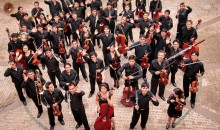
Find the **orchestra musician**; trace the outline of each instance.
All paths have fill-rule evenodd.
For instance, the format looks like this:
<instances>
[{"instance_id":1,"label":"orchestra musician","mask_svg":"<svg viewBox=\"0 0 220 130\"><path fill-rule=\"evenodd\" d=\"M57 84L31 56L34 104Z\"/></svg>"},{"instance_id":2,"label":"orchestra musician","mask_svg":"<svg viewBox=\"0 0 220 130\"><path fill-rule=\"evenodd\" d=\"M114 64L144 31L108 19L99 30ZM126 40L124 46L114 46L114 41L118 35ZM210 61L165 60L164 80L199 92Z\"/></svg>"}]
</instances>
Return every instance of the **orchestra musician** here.
<instances>
[{"instance_id":1,"label":"orchestra musician","mask_svg":"<svg viewBox=\"0 0 220 130\"><path fill-rule=\"evenodd\" d=\"M186 58L181 66L186 68L185 71L183 78L183 85L184 95L186 99L189 95L189 87L191 83L191 86L193 81L197 81L199 77L203 76L204 72L205 72L203 63L198 59L199 55L199 52L195 51L194 51L191 56L191 58L187 59ZM196 93L197 92L191 92L191 97L190 101L191 103L191 107L193 108L195 107ZM195 63L191 65L187 65L186 67L186 64L190 64L191 63ZM194 62L199 62L197 63ZM194 86L197 87L199 86Z\"/></svg>"},{"instance_id":2,"label":"orchestra musician","mask_svg":"<svg viewBox=\"0 0 220 130\"><path fill-rule=\"evenodd\" d=\"M23 21L23 16L24 14L23 7L21 6L18 7L18 12L10 15L11 17L15 17L19 22L22 21Z\"/></svg>"},{"instance_id":3,"label":"orchestra musician","mask_svg":"<svg viewBox=\"0 0 220 130\"><path fill-rule=\"evenodd\" d=\"M62 108L61 104L64 98L63 94L62 94L61 90L57 89L59 88L54 88L54 86L52 82L47 82L45 85L46 89L48 89L43 92L42 100L43 104L47 107L48 114L50 126L50 130L54 130L55 122L55 116L59 116L58 117L58 119L61 125L64 125L65 123L63 119ZM57 115L56 114L57 112ZM61 114L58 114L59 113Z\"/></svg>"},{"instance_id":4,"label":"orchestra musician","mask_svg":"<svg viewBox=\"0 0 220 130\"><path fill-rule=\"evenodd\" d=\"M73 113L74 118L77 123L77 126L76 124L75 129L78 129L83 123L85 130L90 130L90 129L87 118L83 102L83 99L82 99L85 94L85 92L80 89L77 85L74 85L74 83L71 83L67 86L69 86L70 105L72 113Z\"/></svg>"},{"instance_id":5,"label":"orchestra musician","mask_svg":"<svg viewBox=\"0 0 220 130\"><path fill-rule=\"evenodd\" d=\"M160 24L160 29L163 30L161 29L166 29L168 31L172 29L173 27L173 22L171 17L170 16L170 10L165 10L164 15L162 15L162 16L158 18L158 21L157 19L159 26Z\"/></svg>"},{"instance_id":6,"label":"orchestra musician","mask_svg":"<svg viewBox=\"0 0 220 130\"><path fill-rule=\"evenodd\" d=\"M149 84L147 82L143 82L141 85L141 89L139 89L134 93L133 94L130 98L134 105L133 112L132 121L131 121L129 130L133 130L137 123L139 119L139 118L141 114L141 126L142 130L146 130L146 124L148 120L149 112L149 104L150 100L152 102L154 106L158 106L159 104L158 100L156 98L153 93L149 90Z\"/></svg>"},{"instance_id":7,"label":"orchestra musician","mask_svg":"<svg viewBox=\"0 0 220 130\"><path fill-rule=\"evenodd\" d=\"M154 19L154 15L157 13L162 11L162 4L161 0L152 0L150 3L150 9L149 9L151 13L152 17L152 19ZM158 4L157 5L157 3L158 3Z\"/></svg>"},{"instance_id":8,"label":"orchestra musician","mask_svg":"<svg viewBox=\"0 0 220 130\"><path fill-rule=\"evenodd\" d=\"M50 0L44 0L44 3L48 5L49 5L50 14L51 14L53 18L55 14L59 14L59 12L62 12L62 8L61 7L60 2L56 1L58 0L54 0L48 1Z\"/></svg>"},{"instance_id":9,"label":"orchestra musician","mask_svg":"<svg viewBox=\"0 0 220 130\"><path fill-rule=\"evenodd\" d=\"M32 16L35 20L36 26L38 23L37 19L41 18L40 17L40 13L43 11L45 11L39 6L39 2L37 1L34 2L34 7L31 11Z\"/></svg>"}]
</instances>

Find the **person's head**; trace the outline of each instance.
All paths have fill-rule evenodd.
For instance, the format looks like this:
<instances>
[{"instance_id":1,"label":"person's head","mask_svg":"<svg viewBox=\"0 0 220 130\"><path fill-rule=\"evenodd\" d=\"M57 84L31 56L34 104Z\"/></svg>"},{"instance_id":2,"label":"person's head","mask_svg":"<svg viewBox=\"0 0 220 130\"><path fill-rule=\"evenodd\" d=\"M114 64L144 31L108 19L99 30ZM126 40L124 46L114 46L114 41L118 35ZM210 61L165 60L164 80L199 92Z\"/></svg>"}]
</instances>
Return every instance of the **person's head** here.
<instances>
[{"instance_id":1,"label":"person's head","mask_svg":"<svg viewBox=\"0 0 220 130\"><path fill-rule=\"evenodd\" d=\"M97 53L95 52L91 52L89 55L90 59L94 62L96 62L97 57Z\"/></svg>"},{"instance_id":2,"label":"person's head","mask_svg":"<svg viewBox=\"0 0 220 130\"><path fill-rule=\"evenodd\" d=\"M57 33L58 29L58 27L54 25L53 27L52 25L52 31L56 33Z\"/></svg>"},{"instance_id":3,"label":"person's head","mask_svg":"<svg viewBox=\"0 0 220 130\"><path fill-rule=\"evenodd\" d=\"M77 19L77 13L75 12L72 13L72 18L75 19Z\"/></svg>"},{"instance_id":4,"label":"person's head","mask_svg":"<svg viewBox=\"0 0 220 130\"><path fill-rule=\"evenodd\" d=\"M107 93L110 89L108 83L103 82L100 86L100 92L103 93Z\"/></svg>"},{"instance_id":5,"label":"person's head","mask_svg":"<svg viewBox=\"0 0 220 130\"><path fill-rule=\"evenodd\" d=\"M37 10L39 7L39 2L37 1L34 2L34 6Z\"/></svg>"},{"instance_id":6,"label":"person's head","mask_svg":"<svg viewBox=\"0 0 220 130\"><path fill-rule=\"evenodd\" d=\"M191 28L193 23L192 20L187 20L186 25L187 29L190 29Z\"/></svg>"},{"instance_id":7,"label":"person's head","mask_svg":"<svg viewBox=\"0 0 220 130\"><path fill-rule=\"evenodd\" d=\"M11 37L13 42L16 42L18 38L18 34L16 33L12 33Z\"/></svg>"},{"instance_id":8,"label":"person's head","mask_svg":"<svg viewBox=\"0 0 220 130\"><path fill-rule=\"evenodd\" d=\"M139 42L143 45L144 44L146 40L145 35L144 36L143 34L139 36Z\"/></svg>"},{"instance_id":9,"label":"person's head","mask_svg":"<svg viewBox=\"0 0 220 130\"><path fill-rule=\"evenodd\" d=\"M75 40L73 40L72 42L72 46L75 50L78 46L78 42Z\"/></svg>"},{"instance_id":10,"label":"person's head","mask_svg":"<svg viewBox=\"0 0 220 130\"><path fill-rule=\"evenodd\" d=\"M54 15L54 20L57 21L59 21L59 15L57 14Z\"/></svg>"},{"instance_id":11,"label":"person's head","mask_svg":"<svg viewBox=\"0 0 220 130\"><path fill-rule=\"evenodd\" d=\"M16 69L17 68L16 63L14 60L11 60L8 62L12 69Z\"/></svg>"},{"instance_id":12,"label":"person's head","mask_svg":"<svg viewBox=\"0 0 220 130\"><path fill-rule=\"evenodd\" d=\"M44 13L40 13L40 19L45 19L45 17Z\"/></svg>"},{"instance_id":13,"label":"person's head","mask_svg":"<svg viewBox=\"0 0 220 130\"><path fill-rule=\"evenodd\" d=\"M135 59L136 59L135 55L131 55L130 57L129 55L128 62L131 67L133 67L135 64Z\"/></svg>"},{"instance_id":14,"label":"person's head","mask_svg":"<svg viewBox=\"0 0 220 130\"><path fill-rule=\"evenodd\" d=\"M57 2L55 1L57 0L52 0L53 3Z\"/></svg>"},{"instance_id":15,"label":"person's head","mask_svg":"<svg viewBox=\"0 0 220 130\"><path fill-rule=\"evenodd\" d=\"M158 52L157 56L159 61L163 61L163 60L165 57L165 52L162 50L158 51Z\"/></svg>"},{"instance_id":16,"label":"person's head","mask_svg":"<svg viewBox=\"0 0 220 130\"><path fill-rule=\"evenodd\" d=\"M21 13L23 13L23 7L19 6L18 8L18 12Z\"/></svg>"},{"instance_id":17,"label":"person's head","mask_svg":"<svg viewBox=\"0 0 220 130\"><path fill-rule=\"evenodd\" d=\"M69 92L72 94L74 94L76 90L76 86L77 87L75 84L71 83L70 83L68 87L69 88Z\"/></svg>"},{"instance_id":18,"label":"person's head","mask_svg":"<svg viewBox=\"0 0 220 130\"><path fill-rule=\"evenodd\" d=\"M38 24L37 26L37 30L40 32L44 31L43 30L43 28L42 24Z\"/></svg>"},{"instance_id":19,"label":"person's head","mask_svg":"<svg viewBox=\"0 0 220 130\"><path fill-rule=\"evenodd\" d=\"M89 32L89 30L87 26L83 26L83 32L85 33Z\"/></svg>"},{"instance_id":20,"label":"person's head","mask_svg":"<svg viewBox=\"0 0 220 130\"><path fill-rule=\"evenodd\" d=\"M127 22L127 17L125 16L123 16L121 20L121 23L124 24Z\"/></svg>"},{"instance_id":21,"label":"person's head","mask_svg":"<svg viewBox=\"0 0 220 130\"><path fill-rule=\"evenodd\" d=\"M175 88L173 91L175 97L178 98L182 98L183 97L183 93L181 89L179 88Z\"/></svg>"},{"instance_id":22,"label":"person's head","mask_svg":"<svg viewBox=\"0 0 220 130\"><path fill-rule=\"evenodd\" d=\"M24 13L23 17L25 21L28 21L28 13Z\"/></svg>"},{"instance_id":23,"label":"person's head","mask_svg":"<svg viewBox=\"0 0 220 130\"><path fill-rule=\"evenodd\" d=\"M155 30L155 28L154 24L151 24L149 28L149 29L151 32Z\"/></svg>"},{"instance_id":24,"label":"person's head","mask_svg":"<svg viewBox=\"0 0 220 130\"><path fill-rule=\"evenodd\" d=\"M52 56L51 48L47 48L45 49L46 55L47 57L51 58Z\"/></svg>"},{"instance_id":25,"label":"person's head","mask_svg":"<svg viewBox=\"0 0 220 130\"><path fill-rule=\"evenodd\" d=\"M77 2L74 3L74 8L78 8L79 7L79 3Z\"/></svg>"},{"instance_id":26,"label":"person's head","mask_svg":"<svg viewBox=\"0 0 220 130\"><path fill-rule=\"evenodd\" d=\"M152 1L157 2L157 0L154 0Z\"/></svg>"},{"instance_id":27,"label":"person's head","mask_svg":"<svg viewBox=\"0 0 220 130\"><path fill-rule=\"evenodd\" d=\"M193 51L192 56L191 54L191 58L195 63L198 59L199 53L198 51Z\"/></svg>"},{"instance_id":28,"label":"person's head","mask_svg":"<svg viewBox=\"0 0 220 130\"><path fill-rule=\"evenodd\" d=\"M29 79L34 80L35 74L33 70L28 70L27 72L27 76Z\"/></svg>"},{"instance_id":29,"label":"person's head","mask_svg":"<svg viewBox=\"0 0 220 130\"><path fill-rule=\"evenodd\" d=\"M164 27L161 31L161 36L164 37L167 35L167 31Z\"/></svg>"},{"instance_id":30,"label":"person's head","mask_svg":"<svg viewBox=\"0 0 220 130\"><path fill-rule=\"evenodd\" d=\"M169 17L170 13L170 10L165 10L165 13L164 14L166 18Z\"/></svg>"},{"instance_id":31,"label":"person's head","mask_svg":"<svg viewBox=\"0 0 220 130\"><path fill-rule=\"evenodd\" d=\"M98 9L94 8L92 10L92 15L95 16L97 15L97 10Z\"/></svg>"},{"instance_id":32,"label":"person's head","mask_svg":"<svg viewBox=\"0 0 220 130\"><path fill-rule=\"evenodd\" d=\"M177 39L173 41L173 47L176 51L179 47L179 39L178 41Z\"/></svg>"},{"instance_id":33,"label":"person's head","mask_svg":"<svg viewBox=\"0 0 220 130\"><path fill-rule=\"evenodd\" d=\"M107 2L107 9L111 9L112 7L112 6L111 2Z\"/></svg>"},{"instance_id":34,"label":"person's head","mask_svg":"<svg viewBox=\"0 0 220 130\"><path fill-rule=\"evenodd\" d=\"M148 93L149 89L149 84L147 82L143 82L141 85L141 91L142 95L146 95Z\"/></svg>"},{"instance_id":35,"label":"person's head","mask_svg":"<svg viewBox=\"0 0 220 130\"><path fill-rule=\"evenodd\" d=\"M21 26L21 30L22 32L26 32L27 30L27 26L23 24Z\"/></svg>"},{"instance_id":36,"label":"person's head","mask_svg":"<svg viewBox=\"0 0 220 130\"><path fill-rule=\"evenodd\" d=\"M23 53L24 51L25 53L29 51L29 49L28 45L24 44L22 48L23 49Z\"/></svg>"},{"instance_id":37,"label":"person's head","mask_svg":"<svg viewBox=\"0 0 220 130\"><path fill-rule=\"evenodd\" d=\"M115 46L116 45L112 44L110 46L110 52L114 52L115 50Z\"/></svg>"},{"instance_id":38,"label":"person's head","mask_svg":"<svg viewBox=\"0 0 220 130\"><path fill-rule=\"evenodd\" d=\"M145 12L143 16L144 20L148 19L149 13L147 12Z\"/></svg>"},{"instance_id":39,"label":"person's head","mask_svg":"<svg viewBox=\"0 0 220 130\"><path fill-rule=\"evenodd\" d=\"M181 10L185 9L185 5L183 1L181 4L180 2L180 8Z\"/></svg>"},{"instance_id":40,"label":"person's head","mask_svg":"<svg viewBox=\"0 0 220 130\"><path fill-rule=\"evenodd\" d=\"M71 64L70 63L66 63L64 66L66 72L69 73L71 72Z\"/></svg>"},{"instance_id":41,"label":"person's head","mask_svg":"<svg viewBox=\"0 0 220 130\"><path fill-rule=\"evenodd\" d=\"M65 12L60 12L59 14L60 18L64 18L65 16Z\"/></svg>"},{"instance_id":42,"label":"person's head","mask_svg":"<svg viewBox=\"0 0 220 130\"><path fill-rule=\"evenodd\" d=\"M109 28L110 27L106 25L104 28L105 35L106 34L108 34L110 30Z\"/></svg>"},{"instance_id":43,"label":"person's head","mask_svg":"<svg viewBox=\"0 0 220 130\"><path fill-rule=\"evenodd\" d=\"M126 5L125 8L126 11L130 10L130 6L128 5Z\"/></svg>"},{"instance_id":44,"label":"person's head","mask_svg":"<svg viewBox=\"0 0 220 130\"><path fill-rule=\"evenodd\" d=\"M52 82L47 82L45 85L46 89L50 92L53 92L54 90L54 86Z\"/></svg>"}]
</instances>

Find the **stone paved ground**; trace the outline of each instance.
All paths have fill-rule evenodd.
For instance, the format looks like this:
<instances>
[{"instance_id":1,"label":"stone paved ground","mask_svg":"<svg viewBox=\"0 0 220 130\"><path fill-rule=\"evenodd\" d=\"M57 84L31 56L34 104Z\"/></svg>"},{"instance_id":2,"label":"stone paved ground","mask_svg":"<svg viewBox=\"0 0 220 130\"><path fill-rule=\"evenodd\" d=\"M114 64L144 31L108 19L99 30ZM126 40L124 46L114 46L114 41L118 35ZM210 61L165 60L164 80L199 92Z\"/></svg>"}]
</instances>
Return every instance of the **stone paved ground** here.
<instances>
[{"instance_id":1,"label":"stone paved ground","mask_svg":"<svg viewBox=\"0 0 220 130\"><path fill-rule=\"evenodd\" d=\"M199 33L199 41L205 37L206 41L200 45L201 58L204 62L206 71L202 79L202 85L197 100L196 108L192 111L187 100L187 107L184 108L183 113L185 118L180 118L182 119L177 121L180 122L176 129L185 130L220 130L220 105L219 107L220 98L219 94L220 88L219 89L220 81L218 80L220 77L220 59L218 55L220 47L219 42L219 36L218 36L220 27L219 24L219 14L220 0L184 0L184 1L193 8L193 13L190 14L189 18L195 22L200 18L205 22L204 27L202 24ZM6 34L4 31L7 26L10 30L17 31L16 20L12 18L10 18L8 14L2 12L2 7L1 8L0 17L5 19L0 20L0 30L2 30L2 35L0 35L0 49L0 81L2 84L0 88L0 130L39 130L43 129L33 120L37 120L49 129L49 123L46 108L44 106L44 112L40 119L35 119L37 111L32 101L29 98L27 107L33 117L29 115L19 101L18 97L10 78L3 77L3 73L6 69L6 60L8 56L6 51L8 39ZM126 130L128 129L132 114L132 108L123 107L119 102L122 94L123 83L122 79L120 82L121 86L119 89L114 91L115 111L115 119L117 123L116 130ZM166 111L167 104L159 99L160 103L158 107L151 105L149 119L146 127L150 130L161 130L165 129L167 116ZM86 93L83 100L84 102L89 123L92 129L97 114L95 108L95 97L87 98L89 91L89 84L82 79L79 84L79 85ZM66 125L62 127L56 119L56 130L72 130L76 124L72 115L69 115L68 105L62 102L64 118ZM171 0L163 0L163 10L170 8L172 19L175 16L178 4L183 1ZM33 5L33 1L25 0L20 1L18 0L7 0L13 3L16 7L20 5L24 5L25 9L29 13ZM182 77L183 73L179 71L177 74L177 85L182 88ZM112 85L112 81L109 77L109 70L104 72L104 81ZM167 85L165 94L167 98L170 93L171 93L174 87L170 84ZM173 19L174 23L174 28L172 29L173 39L175 36L177 19ZM135 29L133 31L135 40L138 40L138 35L139 29ZM42 7L48 11L48 7L43 2L43 0L39 0ZM44 72L44 78L48 81L49 79L45 69ZM102 58L102 54L100 49L96 48L99 56ZM118 12L121 12L121 0L119 0L119 5ZM2 6L7 1L0 0ZM149 82L151 76L148 72L147 76ZM139 122L135 129L140 130ZM126 61L123 57L121 61L125 62ZM135 52L129 52L130 55ZM106 0L102 1L106 4ZM82 126L79 130L83 130ZM140 83L143 81L141 78Z\"/></svg>"}]
</instances>

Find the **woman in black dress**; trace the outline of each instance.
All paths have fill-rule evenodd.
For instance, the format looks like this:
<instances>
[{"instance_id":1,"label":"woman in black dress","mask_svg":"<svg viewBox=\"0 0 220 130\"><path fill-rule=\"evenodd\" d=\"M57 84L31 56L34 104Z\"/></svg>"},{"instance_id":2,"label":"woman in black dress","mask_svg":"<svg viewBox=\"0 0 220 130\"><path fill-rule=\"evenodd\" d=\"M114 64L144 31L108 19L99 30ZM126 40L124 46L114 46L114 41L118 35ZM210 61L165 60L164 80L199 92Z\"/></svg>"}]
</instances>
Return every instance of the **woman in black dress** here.
<instances>
[{"instance_id":1,"label":"woman in black dress","mask_svg":"<svg viewBox=\"0 0 220 130\"><path fill-rule=\"evenodd\" d=\"M173 90L173 94L170 95L167 101L167 102L169 105L167 113L168 115L168 122L166 126L166 129L170 129L169 128L171 124L172 128L175 128L175 123L176 119L182 116L182 109L185 104L186 106L186 104L183 94L182 90L180 88L176 88Z\"/></svg>"},{"instance_id":2,"label":"woman in black dress","mask_svg":"<svg viewBox=\"0 0 220 130\"><path fill-rule=\"evenodd\" d=\"M84 26L83 29L83 30L80 36L80 44L82 48L86 49L86 53L88 54L92 52L95 52L94 46L92 40L92 35L89 30L88 27ZM83 46L87 43L85 42L88 42L88 45L89 49L88 50Z\"/></svg>"},{"instance_id":3,"label":"woman in black dress","mask_svg":"<svg viewBox=\"0 0 220 130\"><path fill-rule=\"evenodd\" d=\"M116 48L115 50L115 45L113 44L111 45L110 46L110 52L107 56L108 62L110 69L110 75L112 79L113 77L114 83L114 87L111 89L119 88L119 81L120 77L117 73L118 69L121 67L120 62L121 62L120 59L120 54L117 50Z\"/></svg>"},{"instance_id":4,"label":"woman in black dress","mask_svg":"<svg viewBox=\"0 0 220 130\"><path fill-rule=\"evenodd\" d=\"M63 30L65 37L66 45L69 46L71 45L71 29L68 22L69 19L66 18L65 13L63 12L61 13L60 14L60 19L64 24L64 32ZM69 13L67 14L66 15L71 15Z\"/></svg>"},{"instance_id":5,"label":"woman in black dress","mask_svg":"<svg viewBox=\"0 0 220 130\"><path fill-rule=\"evenodd\" d=\"M110 89L108 83L103 82L100 86L100 90L99 88L100 91L97 93L96 98L97 111L100 113L100 108L102 104L106 103L110 106L113 106L113 96L111 95L113 95L110 91L109 93ZM112 123L112 130L116 129L115 128L115 122L113 118L114 116L114 112L111 117L110 116Z\"/></svg>"}]
</instances>

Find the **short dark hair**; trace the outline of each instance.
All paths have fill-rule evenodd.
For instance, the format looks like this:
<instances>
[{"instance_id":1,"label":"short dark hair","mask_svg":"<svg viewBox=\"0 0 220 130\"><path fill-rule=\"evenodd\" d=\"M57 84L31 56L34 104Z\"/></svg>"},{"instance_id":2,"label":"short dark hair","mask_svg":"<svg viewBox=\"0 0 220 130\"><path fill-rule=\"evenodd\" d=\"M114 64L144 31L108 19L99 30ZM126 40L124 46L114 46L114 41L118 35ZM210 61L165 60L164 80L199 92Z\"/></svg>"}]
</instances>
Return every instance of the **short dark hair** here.
<instances>
[{"instance_id":1,"label":"short dark hair","mask_svg":"<svg viewBox=\"0 0 220 130\"><path fill-rule=\"evenodd\" d=\"M12 33L11 35L12 39L14 37L18 37L18 34L16 33Z\"/></svg>"},{"instance_id":2,"label":"short dark hair","mask_svg":"<svg viewBox=\"0 0 220 130\"><path fill-rule=\"evenodd\" d=\"M46 47L45 52L50 51L51 51L51 48L47 48Z\"/></svg>"},{"instance_id":3,"label":"short dark hair","mask_svg":"<svg viewBox=\"0 0 220 130\"><path fill-rule=\"evenodd\" d=\"M191 20L187 20L187 24L188 22L192 24L193 24L193 21Z\"/></svg>"},{"instance_id":4,"label":"short dark hair","mask_svg":"<svg viewBox=\"0 0 220 130\"><path fill-rule=\"evenodd\" d=\"M194 51L193 50L192 55L195 54L195 55L199 56L199 52L198 51Z\"/></svg>"},{"instance_id":5,"label":"short dark hair","mask_svg":"<svg viewBox=\"0 0 220 130\"><path fill-rule=\"evenodd\" d=\"M180 6L183 5L185 6L185 4L186 3L182 2L181 1Z\"/></svg>"},{"instance_id":6,"label":"short dark hair","mask_svg":"<svg viewBox=\"0 0 220 130\"><path fill-rule=\"evenodd\" d=\"M37 1L35 1L34 4L38 4L39 6L39 2Z\"/></svg>"},{"instance_id":7,"label":"short dark hair","mask_svg":"<svg viewBox=\"0 0 220 130\"><path fill-rule=\"evenodd\" d=\"M90 58L93 56L97 57L97 53L95 52L91 52L89 55Z\"/></svg>"},{"instance_id":8,"label":"short dark hair","mask_svg":"<svg viewBox=\"0 0 220 130\"><path fill-rule=\"evenodd\" d=\"M24 18L24 16L28 16L28 13L24 13L23 16Z\"/></svg>"},{"instance_id":9,"label":"short dark hair","mask_svg":"<svg viewBox=\"0 0 220 130\"><path fill-rule=\"evenodd\" d=\"M179 88L175 88L173 91L177 96L178 94L178 98L183 98L183 91Z\"/></svg>"},{"instance_id":10,"label":"short dark hair","mask_svg":"<svg viewBox=\"0 0 220 130\"><path fill-rule=\"evenodd\" d=\"M149 16L149 12L144 12L144 14L148 14Z\"/></svg>"},{"instance_id":11,"label":"short dark hair","mask_svg":"<svg viewBox=\"0 0 220 130\"><path fill-rule=\"evenodd\" d=\"M8 63L15 63L16 64L15 60L9 60Z\"/></svg>"},{"instance_id":12,"label":"short dark hair","mask_svg":"<svg viewBox=\"0 0 220 130\"><path fill-rule=\"evenodd\" d=\"M176 38L173 42L174 44L176 41L179 45L179 40L177 39Z\"/></svg>"},{"instance_id":13,"label":"short dark hair","mask_svg":"<svg viewBox=\"0 0 220 130\"><path fill-rule=\"evenodd\" d=\"M142 34L138 37L141 38L146 38L144 34Z\"/></svg>"},{"instance_id":14,"label":"short dark hair","mask_svg":"<svg viewBox=\"0 0 220 130\"><path fill-rule=\"evenodd\" d=\"M149 87L149 83L148 82L144 82L141 84L141 88L144 87L150 88Z\"/></svg>"},{"instance_id":15,"label":"short dark hair","mask_svg":"<svg viewBox=\"0 0 220 130\"><path fill-rule=\"evenodd\" d=\"M50 82L46 82L45 87L48 89L51 84L53 84L53 83L49 81Z\"/></svg>"},{"instance_id":16,"label":"short dark hair","mask_svg":"<svg viewBox=\"0 0 220 130\"><path fill-rule=\"evenodd\" d=\"M136 56L134 55L130 55L128 59L131 60L135 60L136 58Z\"/></svg>"},{"instance_id":17,"label":"short dark hair","mask_svg":"<svg viewBox=\"0 0 220 130\"><path fill-rule=\"evenodd\" d=\"M99 88L101 92L101 87L105 87L107 90L108 92L110 89L108 83L104 82L100 85L100 88Z\"/></svg>"},{"instance_id":18,"label":"short dark hair","mask_svg":"<svg viewBox=\"0 0 220 130\"><path fill-rule=\"evenodd\" d=\"M35 73L34 70L30 69L26 71L28 72L26 73L33 73L31 72Z\"/></svg>"},{"instance_id":19,"label":"short dark hair","mask_svg":"<svg viewBox=\"0 0 220 130\"><path fill-rule=\"evenodd\" d=\"M43 25L41 24L37 24L37 28L41 27L42 29L43 27Z\"/></svg>"},{"instance_id":20,"label":"short dark hair","mask_svg":"<svg viewBox=\"0 0 220 130\"><path fill-rule=\"evenodd\" d=\"M19 10L24 7L20 6L19 5L18 10Z\"/></svg>"},{"instance_id":21,"label":"short dark hair","mask_svg":"<svg viewBox=\"0 0 220 130\"><path fill-rule=\"evenodd\" d=\"M166 10L164 11L170 14L170 10Z\"/></svg>"},{"instance_id":22,"label":"short dark hair","mask_svg":"<svg viewBox=\"0 0 220 130\"><path fill-rule=\"evenodd\" d=\"M71 83L67 86L69 87L72 86L76 87L77 86L73 83Z\"/></svg>"},{"instance_id":23,"label":"short dark hair","mask_svg":"<svg viewBox=\"0 0 220 130\"><path fill-rule=\"evenodd\" d=\"M69 63L65 63L64 67L66 67L68 64L71 68L71 64Z\"/></svg>"},{"instance_id":24,"label":"short dark hair","mask_svg":"<svg viewBox=\"0 0 220 130\"><path fill-rule=\"evenodd\" d=\"M165 54L165 51L161 50L159 50L158 53L162 53Z\"/></svg>"}]
</instances>

